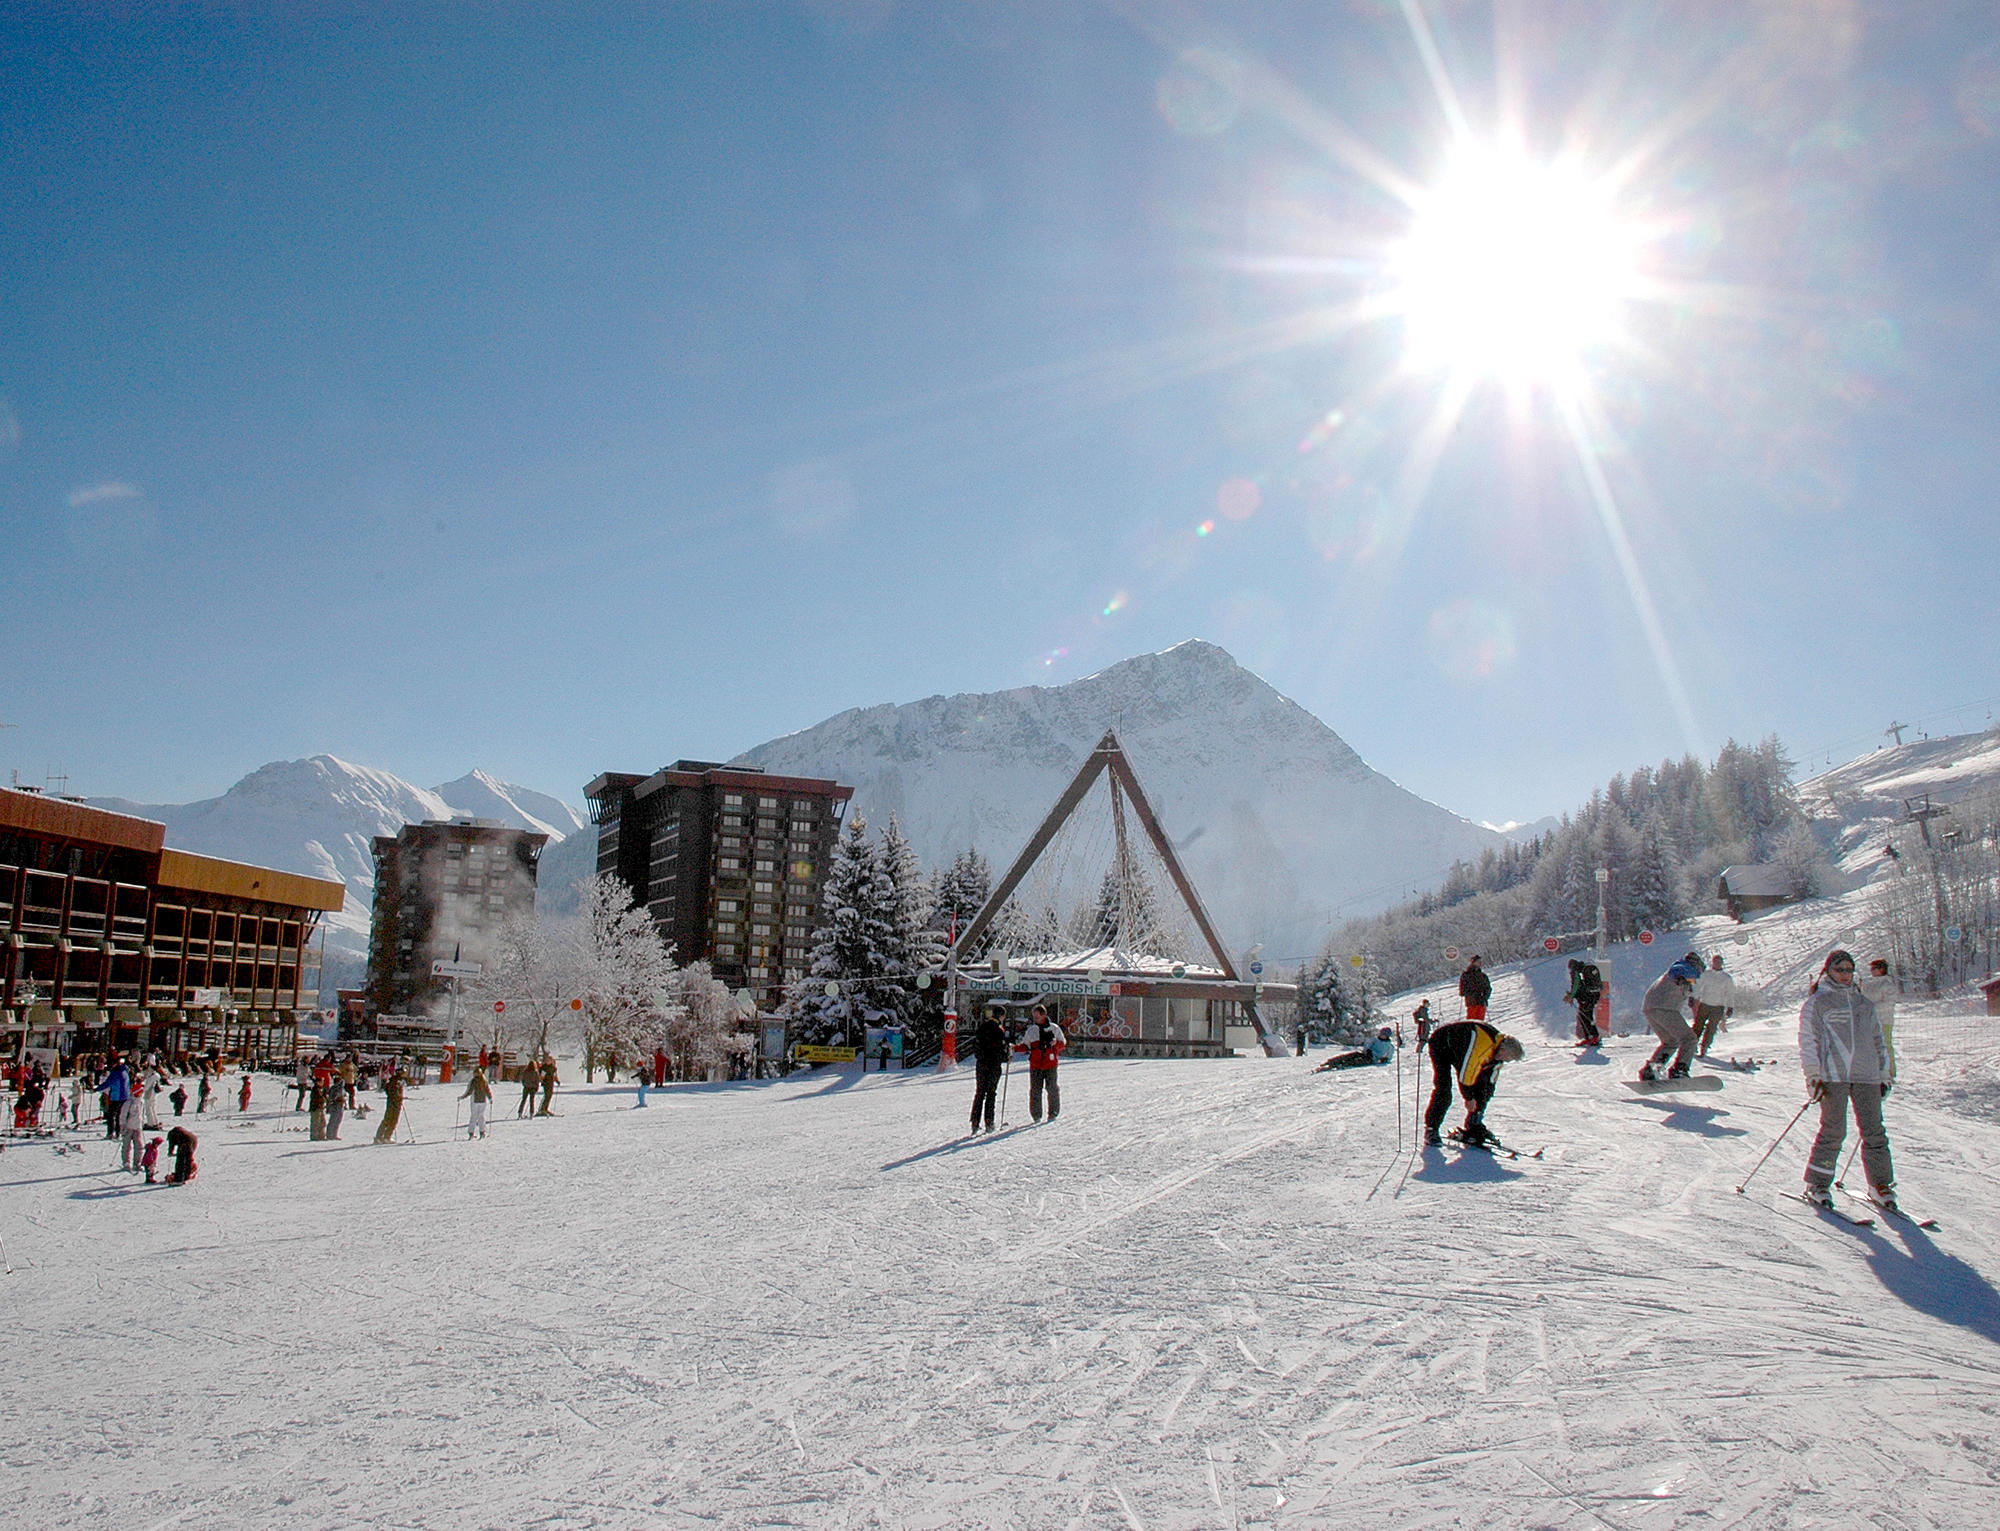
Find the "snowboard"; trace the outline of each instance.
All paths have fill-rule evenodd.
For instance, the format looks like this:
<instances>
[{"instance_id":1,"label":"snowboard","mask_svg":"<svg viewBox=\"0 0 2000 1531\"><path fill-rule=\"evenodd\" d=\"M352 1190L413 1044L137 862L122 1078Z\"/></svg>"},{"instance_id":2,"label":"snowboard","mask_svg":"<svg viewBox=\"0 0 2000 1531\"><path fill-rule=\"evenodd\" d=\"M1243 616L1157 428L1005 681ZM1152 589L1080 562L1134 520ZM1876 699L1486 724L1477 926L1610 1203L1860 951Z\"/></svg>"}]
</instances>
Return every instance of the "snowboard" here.
<instances>
[{"instance_id":1,"label":"snowboard","mask_svg":"<svg viewBox=\"0 0 2000 1531\"><path fill-rule=\"evenodd\" d=\"M1635 1079L1625 1081L1627 1087L1638 1093L1648 1095L1661 1093L1718 1091L1723 1088L1723 1081L1717 1076L1709 1074L1699 1074L1679 1079L1664 1079L1649 1081Z\"/></svg>"}]
</instances>

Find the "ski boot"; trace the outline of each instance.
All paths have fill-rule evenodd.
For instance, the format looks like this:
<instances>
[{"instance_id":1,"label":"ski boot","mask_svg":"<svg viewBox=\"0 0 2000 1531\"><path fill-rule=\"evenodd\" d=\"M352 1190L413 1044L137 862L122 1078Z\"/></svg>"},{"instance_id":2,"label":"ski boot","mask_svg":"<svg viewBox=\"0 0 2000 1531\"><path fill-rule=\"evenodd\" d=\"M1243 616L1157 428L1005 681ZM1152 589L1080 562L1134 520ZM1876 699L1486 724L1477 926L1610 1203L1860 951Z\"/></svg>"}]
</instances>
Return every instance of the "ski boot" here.
<instances>
[{"instance_id":1,"label":"ski boot","mask_svg":"<svg viewBox=\"0 0 2000 1531\"><path fill-rule=\"evenodd\" d=\"M1832 1209L1832 1197L1829 1189L1808 1184L1802 1192L1803 1199L1813 1206L1828 1209Z\"/></svg>"},{"instance_id":2,"label":"ski boot","mask_svg":"<svg viewBox=\"0 0 2000 1531\"><path fill-rule=\"evenodd\" d=\"M1902 1216L1896 1197L1894 1186L1886 1188L1871 1188L1870 1200L1884 1212L1893 1216Z\"/></svg>"},{"instance_id":3,"label":"ski boot","mask_svg":"<svg viewBox=\"0 0 2000 1531\"><path fill-rule=\"evenodd\" d=\"M1658 1082L1661 1077L1651 1062L1641 1066L1638 1077L1641 1082Z\"/></svg>"},{"instance_id":4,"label":"ski boot","mask_svg":"<svg viewBox=\"0 0 2000 1531\"><path fill-rule=\"evenodd\" d=\"M1676 1080L1685 1079L1690 1076L1690 1069L1685 1067L1671 1067L1666 1074L1667 1080Z\"/></svg>"},{"instance_id":5,"label":"ski boot","mask_svg":"<svg viewBox=\"0 0 2000 1531\"><path fill-rule=\"evenodd\" d=\"M1439 1147L1443 1146L1443 1140L1439 1132L1435 1129L1427 1129L1423 1139L1425 1147Z\"/></svg>"}]
</instances>

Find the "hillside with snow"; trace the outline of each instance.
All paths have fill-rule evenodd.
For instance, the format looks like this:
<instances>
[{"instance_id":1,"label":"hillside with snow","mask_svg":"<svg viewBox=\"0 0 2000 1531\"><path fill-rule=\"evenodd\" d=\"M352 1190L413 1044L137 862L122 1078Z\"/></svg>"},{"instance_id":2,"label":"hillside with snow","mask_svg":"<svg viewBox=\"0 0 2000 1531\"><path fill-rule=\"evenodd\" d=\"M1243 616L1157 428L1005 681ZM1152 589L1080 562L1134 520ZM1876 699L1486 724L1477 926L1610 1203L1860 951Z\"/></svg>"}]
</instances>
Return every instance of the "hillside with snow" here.
<instances>
[{"instance_id":1,"label":"hillside with snow","mask_svg":"<svg viewBox=\"0 0 2000 1531\"><path fill-rule=\"evenodd\" d=\"M1417 796L1369 767L1334 731L1210 643L1191 640L1060 686L947 696L853 710L747 751L738 760L775 772L834 777L856 787L852 810L877 823L893 813L927 865L941 866L970 845L980 849L1001 873L1107 728L1114 729L1226 941L1238 947L1260 940L1281 957L1313 950L1340 916L1369 911L1440 881L1452 862L1503 844L1501 835Z\"/></svg>"}]
</instances>

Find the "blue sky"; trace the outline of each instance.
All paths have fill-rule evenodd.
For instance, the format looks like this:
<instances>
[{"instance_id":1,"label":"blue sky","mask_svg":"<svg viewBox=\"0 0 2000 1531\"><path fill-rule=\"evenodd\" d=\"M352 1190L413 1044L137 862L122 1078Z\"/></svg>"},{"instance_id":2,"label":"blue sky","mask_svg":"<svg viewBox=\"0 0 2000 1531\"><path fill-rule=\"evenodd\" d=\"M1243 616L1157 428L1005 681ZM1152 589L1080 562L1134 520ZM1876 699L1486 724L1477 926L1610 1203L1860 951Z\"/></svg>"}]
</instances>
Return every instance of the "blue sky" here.
<instances>
[{"instance_id":1,"label":"blue sky","mask_svg":"<svg viewBox=\"0 0 2000 1531\"><path fill-rule=\"evenodd\" d=\"M825 4L8 8L0 23L0 722L0 769L67 769L72 790L164 802L214 793L263 761L327 750L428 784L477 766L574 799L593 773L728 754L853 705L1065 680L1192 635L1219 641L1406 785L1471 816L1502 821L1570 807L1616 770L1776 730L1800 754L1854 754L1895 717L1977 728L2000 691L1993 461L2000 430L2000 30L1990 6L1773 0L1710 9L1608 4ZM1412 372L1391 257L1456 143L1512 134L1526 153L1615 175L1618 215L1642 233L1649 290L1562 389Z\"/></svg>"}]
</instances>

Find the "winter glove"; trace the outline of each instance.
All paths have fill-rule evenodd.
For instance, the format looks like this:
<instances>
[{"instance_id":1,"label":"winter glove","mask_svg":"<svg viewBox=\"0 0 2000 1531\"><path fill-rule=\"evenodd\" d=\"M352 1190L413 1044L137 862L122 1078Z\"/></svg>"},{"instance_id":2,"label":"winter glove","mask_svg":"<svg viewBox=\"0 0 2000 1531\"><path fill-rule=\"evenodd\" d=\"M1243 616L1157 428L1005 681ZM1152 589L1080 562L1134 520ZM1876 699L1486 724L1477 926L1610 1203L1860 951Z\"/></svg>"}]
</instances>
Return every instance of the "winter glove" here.
<instances>
[{"instance_id":1,"label":"winter glove","mask_svg":"<svg viewBox=\"0 0 2000 1531\"><path fill-rule=\"evenodd\" d=\"M1894 1081L1884 1081L1881 1085L1881 1095L1884 1100L1889 1096Z\"/></svg>"},{"instance_id":2,"label":"winter glove","mask_svg":"<svg viewBox=\"0 0 2000 1531\"><path fill-rule=\"evenodd\" d=\"M1825 1092L1825 1081L1814 1079L1809 1082L1809 1100L1818 1101L1824 1098Z\"/></svg>"}]
</instances>

